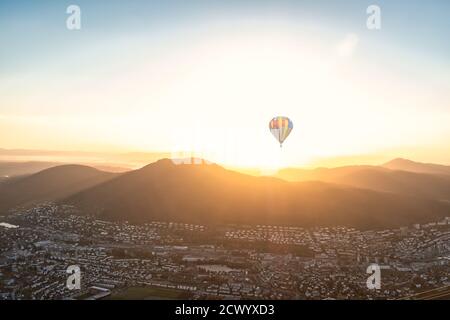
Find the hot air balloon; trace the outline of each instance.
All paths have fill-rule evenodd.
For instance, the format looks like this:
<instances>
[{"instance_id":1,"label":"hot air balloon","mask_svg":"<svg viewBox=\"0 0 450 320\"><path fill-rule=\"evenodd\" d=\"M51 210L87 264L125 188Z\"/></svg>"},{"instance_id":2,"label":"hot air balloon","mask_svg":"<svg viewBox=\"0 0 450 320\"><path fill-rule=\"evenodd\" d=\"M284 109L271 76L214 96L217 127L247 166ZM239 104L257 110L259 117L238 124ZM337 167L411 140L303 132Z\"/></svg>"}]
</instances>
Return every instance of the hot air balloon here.
<instances>
[{"instance_id":1,"label":"hot air balloon","mask_svg":"<svg viewBox=\"0 0 450 320\"><path fill-rule=\"evenodd\" d=\"M289 135L293 128L293 124L291 120L290 119L286 117L278 116L279 117L275 117L270 121L269 126L270 131L279 142L281 148L282 144Z\"/></svg>"}]
</instances>

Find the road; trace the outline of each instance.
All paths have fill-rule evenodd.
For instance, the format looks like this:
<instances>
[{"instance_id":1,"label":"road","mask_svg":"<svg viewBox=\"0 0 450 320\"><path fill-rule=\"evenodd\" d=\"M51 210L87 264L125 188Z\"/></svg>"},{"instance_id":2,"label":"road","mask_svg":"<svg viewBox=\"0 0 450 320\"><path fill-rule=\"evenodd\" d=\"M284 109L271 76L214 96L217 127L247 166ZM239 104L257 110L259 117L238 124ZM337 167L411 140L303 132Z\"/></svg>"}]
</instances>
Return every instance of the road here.
<instances>
[{"instance_id":1,"label":"road","mask_svg":"<svg viewBox=\"0 0 450 320\"><path fill-rule=\"evenodd\" d=\"M450 300L450 286L446 286L442 287L426 291L410 296L403 298L399 300Z\"/></svg>"}]
</instances>

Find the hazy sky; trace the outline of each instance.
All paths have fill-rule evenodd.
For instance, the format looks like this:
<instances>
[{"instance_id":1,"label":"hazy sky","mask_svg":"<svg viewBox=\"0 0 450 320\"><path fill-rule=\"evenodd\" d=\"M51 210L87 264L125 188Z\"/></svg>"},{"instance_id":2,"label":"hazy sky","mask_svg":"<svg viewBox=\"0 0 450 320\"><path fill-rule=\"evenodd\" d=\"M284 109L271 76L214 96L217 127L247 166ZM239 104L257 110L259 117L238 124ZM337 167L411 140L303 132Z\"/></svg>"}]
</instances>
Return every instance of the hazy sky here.
<instances>
[{"instance_id":1,"label":"hazy sky","mask_svg":"<svg viewBox=\"0 0 450 320\"><path fill-rule=\"evenodd\" d=\"M0 1L0 148L14 148L99 151L170 151L193 149L211 160L242 166L271 166L304 164L322 158L373 156L380 159L399 155L422 161L450 163L450 34L450 1L244 1L185 0L181 1L42 1ZM268 129L269 120L278 115L291 117L295 128L281 150ZM79 5L82 12L82 30L70 31L66 29L66 8L73 3ZM368 30L366 8L373 3L381 7L381 30Z\"/></svg>"}]
</instances>

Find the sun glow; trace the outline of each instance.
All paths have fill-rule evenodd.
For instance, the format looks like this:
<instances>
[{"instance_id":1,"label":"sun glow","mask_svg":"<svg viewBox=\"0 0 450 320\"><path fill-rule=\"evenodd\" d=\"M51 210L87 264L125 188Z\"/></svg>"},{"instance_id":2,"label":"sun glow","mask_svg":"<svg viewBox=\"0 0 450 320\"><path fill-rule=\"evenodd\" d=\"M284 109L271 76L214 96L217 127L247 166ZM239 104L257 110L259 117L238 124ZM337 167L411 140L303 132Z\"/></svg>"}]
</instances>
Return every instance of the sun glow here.
<instances>
[{"instance_id":1,"label":"sun glow","mask_svg":"<svg viewBox=\"0 0 450 320\"><path fill-rule=\"evenodd\" d=\"M105 59L93 66L90 60L82 61L77 72L65 75L49 73L42 77L30 75L25 79L9 79L9 89L24 81L28 90L26 97L11 89L3 99L18 110L39 106L43 108L38 115L0 115L0 141L4 147L8 147L8 136L14 131L15 143L24 148L64 149L70 148L98 150L99 146L115 150L162 151L176 155L188 151L193 155L226 165L271 170L286 166L306 164L320 158L369 154L400 146L409 147L432 140L441 139L446 143L449 132L450 115L444 111L430 112L420 106L427 101L427 87L416 89L414 100L410 96L411 87L407 79L395 75L381 64L374 67L364 59L364 42L355 34L338 34L306 33L299 26L261 23L234 29L221 27L201 28L202 32L180 33L167 40L160 40L159 46L166 50L151 51L155 45L141 39L115 40L115 46L127 45L139 52L139 59L134 59L131 52L125 62ZM294 129L281 148L269 131L268 122L276 115L286 115L294 122ZM95 46L91 56L100 58L104 52ZM433 100L437 106L445 102L440 92ZM408 121L403 120L408 109Z\"/></svg>"}]
</instances>

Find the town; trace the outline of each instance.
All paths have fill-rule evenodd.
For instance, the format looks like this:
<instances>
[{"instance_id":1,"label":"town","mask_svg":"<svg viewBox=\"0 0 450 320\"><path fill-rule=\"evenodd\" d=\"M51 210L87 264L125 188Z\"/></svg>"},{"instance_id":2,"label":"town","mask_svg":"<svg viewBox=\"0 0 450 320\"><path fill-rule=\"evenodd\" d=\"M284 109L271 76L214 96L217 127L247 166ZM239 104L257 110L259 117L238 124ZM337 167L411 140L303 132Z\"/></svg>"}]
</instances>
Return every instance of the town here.
<instances>
[{"instance_id":1,"label":"town","mask_svg":"<svg viewBox=\"0 0 450 320\"><path fill-rule=\"evenodd\" d=\"M0 299L399 299L432 289L449 286L450 218L430 223L387 230L358 230L346 227L327 227L307 228L283 226L247 225L210 226L158 221L139 225L101 220L97 217L81 215L75 207L45 203L28 209L15 208L8 216L0 217ZM374 263L381 266L381 289L372 291L366 287L367 267ZM67 288L67 268L73 265L79 266L81 273L81 287L78 291Z\"/></svg>"}]
</instances>

